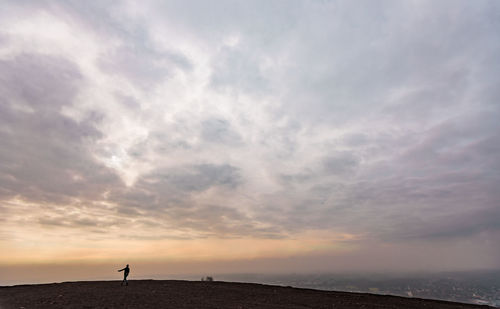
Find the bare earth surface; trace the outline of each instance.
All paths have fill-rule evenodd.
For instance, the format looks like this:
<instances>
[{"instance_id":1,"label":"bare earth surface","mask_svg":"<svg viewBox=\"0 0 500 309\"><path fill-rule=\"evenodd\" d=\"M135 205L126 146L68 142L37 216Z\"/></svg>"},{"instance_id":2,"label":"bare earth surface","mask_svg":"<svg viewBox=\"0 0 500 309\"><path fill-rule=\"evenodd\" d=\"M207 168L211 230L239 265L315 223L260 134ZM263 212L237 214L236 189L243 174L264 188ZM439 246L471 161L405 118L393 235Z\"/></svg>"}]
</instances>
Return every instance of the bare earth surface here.
<instances>
[{"instance_id":1,"label":"bare earth surface","mask_svg":"<svg viewBox=\"0 0 500 309\"><path fill-rule=\"evenodd\" d=\"M234 309L253 308L285 308L289 309L310 308L414 308L492 308L490 307L440 301L356 293L334 292L245 283L186 281L138 280L130 282L129 286L120 286L120 281L76 282L71 282L35 285L24 285L8 287L0 287L0 309L17 308L167 308L230 308Z\"/></svg>"}]
</instances>

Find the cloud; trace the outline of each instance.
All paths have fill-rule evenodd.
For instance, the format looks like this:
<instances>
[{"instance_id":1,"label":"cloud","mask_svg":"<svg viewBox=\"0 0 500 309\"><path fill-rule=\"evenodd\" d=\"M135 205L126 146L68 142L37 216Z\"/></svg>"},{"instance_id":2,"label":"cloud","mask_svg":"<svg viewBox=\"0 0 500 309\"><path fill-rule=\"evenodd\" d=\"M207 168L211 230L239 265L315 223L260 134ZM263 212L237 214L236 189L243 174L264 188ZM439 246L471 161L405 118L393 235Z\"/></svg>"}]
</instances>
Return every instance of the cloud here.
<instances>
[{"instance_id":1,"label":"cloud","mask_svg":"<svg viewBox=\"0 0 500 309\"><path fill-rule=\"evenodd\" d=\"M241 138L239 134L232 129L230 124L227 120L221 119L213 118L204 120L201 125L201 135L203 139L209 142L219 143L223 145L236 145L241 143Z\"/></svg>"},{"instance_id":2,"label":"cloud","mask_svg":"<svg viewBox=\"0 0 500 309\"><path fill-rule=\"evenodd\" d=\"M10 227L20 239L25 223L34 223L44 232L60 230L84 231L97 239L117 237L130 240L126 226L141 230L133 239L204 239L208 237L289 239L314 229L351 234L370 242L398 246L407 241L428 248L440 241L496 240L500 177L498 84L500 77L495 67L500 51L495 31L500 7L496 2L397 2L279 1L196 3L151 1L141 2L48 2L8 2L0 16L0 205L11 216Z\"/></svg>"},{"instance_id":3,"label":"cloud","mask_svg":"<svg viewBox=\"0 0 500 309\"><path fill-rule=\"evenodd\" d=\"M62 202L67 199L76 197L95 198L104 191L107 185L119 185L119 178L96 162L89 151L88 145L102 136L91 118L78 123L60 113L62 107L71 103L78 91L78 86L82 81L82 77L75 65L63 58L33 54L22 54L10 60L1 60L0 64L2 84L0 90L2 104L0 137L3 146L0 151L2 176L2 198L18 196L34 201Z\"/></svg>"},{"instance_id":4,"label":"cloud","mask_svg":"<svg viewBox=\"0 0 500 309\"><path fill-rule=\"evenodd\" d=\"M189 70L191 65L188 59L182 54L172 51L167 51L157 52L142 46L138 47L134 46L122 46L101 57L98 65L103 71L126 77L133 84L139 85L143 87L150 87L151 84L160 83L165 79L173 75L175 70Z\"/></svg>"},{"instance_id":5,"label":"cloud","mask_svg":"<svg viewBox=\"0 0 500 309\"><path fill-rule=\"evenodd\" d=\"M232 166L228 165L201 164L199 165L191 166L184 168L161 171L156 172L148 177L147 177L145 181L159 185L168 184L182 191L202 191L214 186L224 186L230 188L234 188L239 184L240 180L238 169Z\"/></svg>"},{"instance_id":6,"label":"cloud","mask_svg":"<svg viewBox=\"0 0 500 309\"><path fill-rule=\"evenodd\" d=\"M253 94L258 94L268 92L270 87L269 83L266 79L266 75L262 66L263 59L252 59L253 55L248 53L242 47L237 49L231 48L225 48L218 54L215 57L211 79L211 86L222 91L226 89L247 92Z\"/></svg>"},{"instance_id":7,"label":"cloud","mask_svg":"<svg viewBox=\"0 0 500 309\"><path fill-rule=\"evenodd\" d=\"M355 168L359 165L358 159L347 153L340 153L329 156L323 160L323 167L326 172L330 174L348 176L348 174L353 173Z\"/></svg>"}]
</instances>

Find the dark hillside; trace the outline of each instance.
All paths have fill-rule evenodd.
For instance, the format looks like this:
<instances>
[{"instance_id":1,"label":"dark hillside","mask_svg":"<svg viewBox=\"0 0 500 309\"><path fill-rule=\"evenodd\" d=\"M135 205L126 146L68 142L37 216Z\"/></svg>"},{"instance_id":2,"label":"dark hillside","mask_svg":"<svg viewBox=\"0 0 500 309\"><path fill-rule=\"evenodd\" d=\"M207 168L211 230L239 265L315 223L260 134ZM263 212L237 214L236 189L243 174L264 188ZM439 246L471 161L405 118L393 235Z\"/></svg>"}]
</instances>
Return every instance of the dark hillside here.
<instances>
[{"instance_id":1,"label":"dark hillside","mask_svg":"<svg viewBox=\"0 0 500 309\"><path fill-rule=\"evenodd\" d=\"M0 287L0 308L27 308L177 308L219 308L223 309L266 308L298 309L303 308L414 308L492 308L489 307L441 301L357 293L335 292L246 283L148 280L130 281L130 286L120 286L120 281L76 282L71 282L35 285L23 285L8 287Z\"/></svg>"}]
</instances>

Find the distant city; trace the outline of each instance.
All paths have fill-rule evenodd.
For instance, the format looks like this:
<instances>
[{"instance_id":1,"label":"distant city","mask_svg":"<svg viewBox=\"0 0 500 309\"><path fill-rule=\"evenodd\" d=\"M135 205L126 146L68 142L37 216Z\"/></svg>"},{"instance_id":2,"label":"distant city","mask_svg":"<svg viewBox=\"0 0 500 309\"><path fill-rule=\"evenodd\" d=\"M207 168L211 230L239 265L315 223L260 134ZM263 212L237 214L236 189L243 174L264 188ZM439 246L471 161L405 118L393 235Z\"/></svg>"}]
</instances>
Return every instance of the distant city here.
<instances>
[{"instance_id":1,"label":"distant city","mask_svg":"<svg viewBox=\"0 0 500 309\"><path fill-rule=\"evenodd\" d=\"M252 282L315 289L369 293L431 299L435 299L500 307L500 270L492 271L468 272L451 272L432 274L413 274L401 275L373 274L368 275L356 274L300 274L278 275L243 274L226 275L214 276L214 280L229 281Z\"/></svg>"}]
</instances>

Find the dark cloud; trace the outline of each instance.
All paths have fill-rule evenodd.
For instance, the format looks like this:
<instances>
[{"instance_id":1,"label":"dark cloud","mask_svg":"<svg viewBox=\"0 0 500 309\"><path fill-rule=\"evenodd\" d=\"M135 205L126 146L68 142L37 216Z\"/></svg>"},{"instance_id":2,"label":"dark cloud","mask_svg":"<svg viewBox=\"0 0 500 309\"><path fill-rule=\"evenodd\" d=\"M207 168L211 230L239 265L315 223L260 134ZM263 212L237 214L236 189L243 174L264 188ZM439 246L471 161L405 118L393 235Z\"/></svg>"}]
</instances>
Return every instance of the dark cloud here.
<instances>
[{"instance_id":1,"label":"dark cloud","mask_svg":"<svg viewBox=\"0 0 500 309\"><path fill-rule=\"evenodd\" d=\"M184 192L197 191L202 191L214 186L221 186L233 189L238 186L241 181L241 179L238 168L228 165L201 164L180 168L168 169L164 171L159 171L155 172L151 175L146 177L147 181L159 184L167 184Z\"/></svg>"},{"instance_id":2,"label":"dark cloud","mask_svg":"<svg viewBox=\"0 0 500 309\"><path fill-rule=\"evenodd\" d=\"M203 121L201 125L201 135L206 142L218 143L224 145L237 145L241 143L241 138L239 134L232 128L230 123L226 119L211 118Z\"/></svg>"},{"instance_id":3,"label":"dark cloud","mask_svg":"<svg viewBox=\"0 0 500 309\"><path fill-rule=\"evenodd\" d=\"M405 143L399 143L399 137L377 141L377 146L398 152L385 154L384 160L374 160L366 152L363 165L359 165L359 159L350 152L343 152L322 159L319 170L308 169L296 174L286 174L279 176L285 190L266 197L267 204L289 205L284 209L269 206L263 211L267 214L258 218L264 221L268 220L285 229L301 230L311 227L338 228L355 233L369 232L373 237L389 240L471 237L498 228L495 222L497 211L500 196L495 188L500 185L499 170L498 125L496 112L485 113L479 112L447 120L420 134L407 134ZM363 138L361 144L356 143L356 147L368 147L374 140ZM327 175L340 175L343 177L332 179Z\"/></svg>"},{"instance_id":4,"label":"dark cloud","mask_svg":"<svg viewBox=\"0 0 500 309\"><path fill-rule=\"evenodd\" d=\"M140 108L140 102L136 99L131 96L119 93L116 93L115 95L118 101L121 103L125 106L133 110Z\"/></svg>"},{"instance_id":5,"label":"dark cloud","mask_svg":"<svg viewBox=\"0 0 500 309\"><path fill-rule=\"evenodd\" d=\"M272 226L266 227L259 226L259 222L254 220L233 207L214 205L200 205L191 207L173 209L167 212L167 219L178 222L178 226L182 229L189 229L202 232L205 237L214 237L233 238L246 237L279 238L283 236L282 231Z\"/></svg>"},{"instance_id":6,"label":"dark cloud","mask_svg":"<svg viewBox=\"0 0 500 309\"><path fill-rule=\"evenodd\" d=\"M110 192L109 200L118 205L118 211L123 214L134 217L143 216L154 216L158 214L165 214L165 211L180 209L188 209L194 206L193 196L197 194L212 188L218 188L222 190L234 190L240 185L242 181L239 169L230 165L202 164L153 171L146 175L141 176L132 188L119 188ZM181 220L179 220L177 225L182 228ZM175 220L174 216L170 219Z\"/></svg>"},{"instance_id":7,"label":"dark cloud","mask_svg":"<svg viewBox=\"0 0 500 309\"><path fill-rule=\"evenodd\" d=\"M500 231L500 223L499 225L500 212L496 209L476 209L469 210L464 213L453 213L445 215L439 215L435 217L429 217L414 223L407 222L405 230L401 229L397 234L385 236L392 240L396 240L427 239L457 239L474 236L487 233Z\"/></svg>"},{"instance_id":8,"label":"dark cloud","mask_svg":"<svg viewBox=\"0 0 500 309\"><path fill-rule=\"evenodd\" d=\"M329 156L323 160L323 168L326 173L334 175L348 176L354 172L356 167L359 165L359 159L352 154L348 153L338 153Z\"/></svg>"},{"instance_id":9,"label":"dark cloud","mask_svg":"<svg viewBox=\"0 0 500 309\"><path fill-rule=\"evenodd\" d=\"M113 222L113 220L105 219L93 216L71 215L54 215L50 217L42 217L38 219L38 223L43 226L50 227L58 227L81 228L86 228L105 227L106 229L116 224L118 222Z\"/></svg>"},{"instance_id":10,"label":"dark cloud","mask_svg":"<svg viewBox=\"0 0 500 309\"><path fill-rule=\"evenodd\" d=\"M0 61L0 96L1 122L0 139L2 146L0 153L1 185L3 198L17 196L38 202L60 202L73 197L95 198L101 194L107 185L115 185L121 183L116 175L96 162L87 148L88 143L98 139L103 135L95 128L92 118L79 123L61 114L61 107L72 104L82 78L74 64L62 58L32 54L25 54L12 59Z\"/></svg>"}]
</instances>

